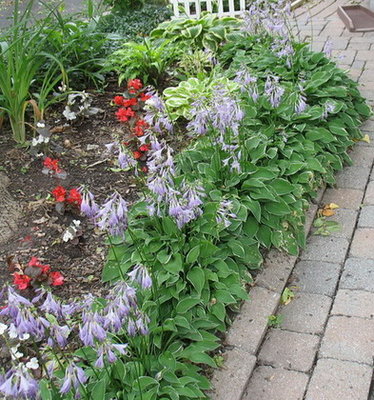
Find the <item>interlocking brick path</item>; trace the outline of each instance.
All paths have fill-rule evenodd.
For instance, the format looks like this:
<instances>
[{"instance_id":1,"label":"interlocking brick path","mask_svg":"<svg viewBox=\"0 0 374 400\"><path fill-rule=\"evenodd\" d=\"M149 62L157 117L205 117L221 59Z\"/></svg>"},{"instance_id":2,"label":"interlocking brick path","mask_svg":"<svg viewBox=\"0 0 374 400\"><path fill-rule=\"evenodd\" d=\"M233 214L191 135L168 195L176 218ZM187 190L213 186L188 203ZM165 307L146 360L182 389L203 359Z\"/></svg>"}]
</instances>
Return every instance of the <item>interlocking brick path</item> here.
<instances>
[{"instance_id":1,"label":"interlocking brick path","mask_svg":"<svg viewBox=\"0 0 374 400\"><path fill-rule=\"evenodd\" d=\"M342 230L327 237L309 236L307 247L293 270L288 286L293 287L296 295L291 303L278 309L276 314L283 314L284 320L280 328L269 329L257 355L257 363L241 400L374 400L374 393L370 393L373 371L374 341L374 174L373 170L374 150L374 117L363 125L363 131L371 137L371 143L360 142L351 153L354 164L338 173L336 187L326 189L321 204L336 203L341 207L332 219L342 224ZM350 4L349 0L323 0L309 2L295 11L296 20L295 29L301 40L309 40L314 51L321 51L328 39L332 42L333 56L341 68L349 70L350 76L359 83L360 89L370 105L374 105L374 32L360 33L349 33L336 13L337 6ZM355 1L364 5L368 5L367 1Z\"/></svg>"}]
</instances>

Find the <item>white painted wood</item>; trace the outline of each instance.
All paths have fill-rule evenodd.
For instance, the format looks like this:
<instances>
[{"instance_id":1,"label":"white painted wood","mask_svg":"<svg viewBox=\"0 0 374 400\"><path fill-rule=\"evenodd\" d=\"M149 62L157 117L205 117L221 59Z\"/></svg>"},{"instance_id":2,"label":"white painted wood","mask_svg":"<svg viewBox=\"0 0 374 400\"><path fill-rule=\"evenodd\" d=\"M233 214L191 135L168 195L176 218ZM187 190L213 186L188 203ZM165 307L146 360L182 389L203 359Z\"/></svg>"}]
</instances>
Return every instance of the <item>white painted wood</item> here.
<instances>
[{"instance_id":1,"label":"white painted wood","mask_svg":"<svg viewBox=\"0 0 374 400\"><path fill-rule=\"evenodd\" d=\"M230 0L228 1L229 7L229 12L230 16L235 16L235 11L234 0Z\"/></svg>"},{"instance_id":2,"label":"white painted wood","mask_svg":"<svg viewBox=\"0 0 374 400\"><path fill-rule=\"evenodd\" d=\"M218 10L217 14L221 17L225 16L240 17L246 9L246 0L239 0L239 9L235 8L234 0L228 0L229 11L224 11L223 4L223 0L169 0L173 6L174 17L178 17L182 16L179 8L182 4L184 11L182 14L192 18L199 18L201 14L202 9L212 13L213 9L213 1L218 4ZM294 9L298 7L308 0L296 0L291 3L291 8ZM195 5L195 10L192 14L191 9L191 3ZM204 3L203 8L202 3Z\"/></svg>"},{"instance_id":3,"label":"white painted wood","mask_svg":"<svg viewBox=\"0 0 374 400\"><path fill-rule=\"evenodd\" d=\"M218 16L223 16L224 14L223 6L223 2L222 0L218 0Z\"/></svg>"},{"instance_id":4,"label":"white painted wood","mask_svg":"<svg viewBox=\"0 0 374 400\"><path fill-rule=\"evenodd\" d=\"M195 6L196 14L197 18L199 18L201 14L201 1L199 0L195 0Z\"/></svg>"},{"instance_id":5,"label":"white painted wood","mask_svg":"<svg viewBox=\"0 0 374 400\"><path fill-rule=\"evenodd\" d=\"M187 13L187 16L191 16L190 8L190 4L189 0L184 0L184 10L186 15Z\"/></svg>"}]
</instances>

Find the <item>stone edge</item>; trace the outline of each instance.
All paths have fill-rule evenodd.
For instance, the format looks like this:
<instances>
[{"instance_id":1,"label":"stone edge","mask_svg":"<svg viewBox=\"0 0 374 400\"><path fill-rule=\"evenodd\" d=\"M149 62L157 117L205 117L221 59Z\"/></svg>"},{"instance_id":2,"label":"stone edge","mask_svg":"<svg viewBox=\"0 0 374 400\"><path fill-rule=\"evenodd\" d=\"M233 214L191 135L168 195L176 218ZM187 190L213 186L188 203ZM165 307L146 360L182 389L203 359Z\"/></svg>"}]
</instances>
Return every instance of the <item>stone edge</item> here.
<instances>
[{"instance_id":1,"label":"stone edge","mask_svg":"<svg viewBox=\"0 0 374 400\"><path fill-rule=\"evenodd\" d=\"M256 365L258 351L269 326L264 327L262 321L255 320L248 307L242 307L243 312L237 315L248 320L253 320L252 329L254 324L262 330L262 334L257 343L252 344L257 350L254 354L247 353L248 365L240 365L240 360L236 352L241 349L241 343L230 342L229 349L225 350L224 357L225 361L223 367L214 371L212 382L213 387L209 394L212 400L241 400L250 378ZM278 295L278 300L277 309L280 303L280 297L295 266L298 260L297 256L289 256L289 262L285 263L279 256L279 263L281 268L283 267L285 274L281 290L272 288L272 282L267 282L262 275L263 269L256 278L254 287L260 287L268 289L269 297L274 297L274 294ZM306 215L305 228L305 233L307 237L310 232L311 226L318 210L317 206L321 201L327 186L323 186L318 192L316 197L310 205ZM267 305L268 316L274 314L274 306L270 300ZM230 377L235 381L235 385L228 385L227 379L223 379L223 376ZM256 301L254 294L242 304ZM229 331L236 329L235 319ZM256 285L256 282L261 275L262 281L260 285ZM273 265L277 261L273 259L269 262ZM268 257L264 259L264 266L269 258ZM252 289L249 293L251 296Z\"/></svg>"}]
</instances>

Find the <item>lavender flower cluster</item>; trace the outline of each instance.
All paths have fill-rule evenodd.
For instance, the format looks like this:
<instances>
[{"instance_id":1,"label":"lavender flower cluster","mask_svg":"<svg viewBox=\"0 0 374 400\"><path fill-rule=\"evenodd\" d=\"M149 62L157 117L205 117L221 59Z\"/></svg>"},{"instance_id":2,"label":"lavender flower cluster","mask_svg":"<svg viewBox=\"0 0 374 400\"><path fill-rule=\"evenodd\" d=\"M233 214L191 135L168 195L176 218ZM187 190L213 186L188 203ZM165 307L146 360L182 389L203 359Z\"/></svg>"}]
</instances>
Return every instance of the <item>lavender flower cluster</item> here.
<instances>
[{"instance_id":1,"label":"lavender flower cluster","mask_svg":"<svg viewBox=\"0 0 374 400\"><path fill-rule=\"evenodd\" d=\"M203 203L202 199L205 195L204 190L201 186L183 180L181 184L177 184L174 177L176 173L175 168L172 149L164 142L160 142L156 137L150 136L151 144L151 148L148 154L148 159L147 164L149 172L147 180L147 186L150 191L151 195L148 199L148 206L149 214L161 216L165 206L168 215L174 218L179 228L181 228L189 222L195 219L202 214L201 206Z\"/></svg>"},{"instance_id":2,"label":"lavender flower cluster","mask_svg":"<svg viewBox=\"0 0 374 400\"><path fill-rule=\"evenodd\" d=\"M73 355L73 351L81 346L89 346L96 352L97 358L91 368L103 368L108 363L114 363L120 356L127 355L129 344L118 342L120 336L148 335L149 318L138 308L136 289L121 280L113 286L105 298L106 305L100 308L98 299L91 295L79 300L64 304L50 293L41 289L34 299L29 300L16 293L11 287L7 289L6 305L0 310L0 318L7 323L0 323L0 334L8 346L12 365L0 378L0 393L16 398L33 399L38 398L39 388L38 379L45 378L57 384L62 395L74 390L78 399L81 389L89 379L79 357ZM129 274L131 280L138 282L142 288L149 288L153 283L144 266L137 266ZM64 378L58 378L56 370L65 370Z\"/></svg>"},{"instance_id":3,"label":"lavender flower cluster","mask_svg":"<svg viewBox=\"0 0 374 400\"><path fill-rule=\"evenodd\" d=\"M240 163L241 155L239 143L239 131L240 123L245 116L236 98L229 92L227 88L221 85L218 85L213 88L212 98L208 99L202 96L192 104L191 113L194 117L186 127L189 131L198 135L205 134L212 128L219 135L214 139L223 151L230 154L223 162L224 166L230 165L230 170L240 172L241 170Z\"/></svg>"},{"instance_id":4,"label":"lavender flower cluster","mask_svg":"<svg viewBox=\"0 0 374 400\"><path fill-rule=\"evenodd\" d=\"M124 236L126 230L128 225L128 220L127 216L128 210L128 204L121 196L118 192L115 192L99 207L95 200L95 196L89 191L82 187L80 190L82 196L81 213L91 219L95 223L98 228L115 236Z\"/></svg>"},{"instance_id":5,"label":"lavender flower cluster","mask_svg":"<svg viewBox=\"0 0 374 400\"><path fill-rule=\"evenodd\" d=\"M272 49L278 57L286 57L286 62L289 67L291 66L291 57L294 53L294 49L292 44L292 40L289 28L287 24L287 18L290 14L290 2L283 0L272 1L260 0L254 0L251 4L248 10L245 14L242 28L244 32L251 34L268 33L272 35L273 39Z\"/></svg>"}]
</instances>

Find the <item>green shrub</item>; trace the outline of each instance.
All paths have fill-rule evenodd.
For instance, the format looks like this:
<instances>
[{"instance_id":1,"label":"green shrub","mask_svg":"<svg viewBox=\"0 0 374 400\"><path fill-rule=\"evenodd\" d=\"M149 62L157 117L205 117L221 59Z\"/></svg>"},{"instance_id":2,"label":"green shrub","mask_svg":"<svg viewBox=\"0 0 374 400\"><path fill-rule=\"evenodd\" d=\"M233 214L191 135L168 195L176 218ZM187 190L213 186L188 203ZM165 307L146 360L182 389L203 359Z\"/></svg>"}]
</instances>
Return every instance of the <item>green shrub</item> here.
<instances>
[{"instance_id":1,"label":"green shrub","mask_svg":"<svg viewBox=\"0 0 374 400\"><path fill-rule=\"evenodd\" d=\"M108 46L111 49L117 49L127 41L140 41L162 22L170 18L172 14L169 7L159 6L150 4L146 4L142 9L137 10L137 9L128 11L121 14L112 13L101 17L98 22L97 31L109 34L116 34L111 36L112 38Z\"/></svg>"},{"instance_id":2,"label":"green shrub","mask_svg":"<svg viewBox=\"0 0 374 400\"><path fill-rule=\"evenodd\" d=\"M180 51L171 41L167 40L151 41L146 37L142 43L128 42L122 48L114 52L109 58L107 64L107 69L116 71L119 76L119 85L122 81L136 78L140 78L143 82L157 85L161 84L166 75L167 70L177 57Z\"/></svg>"}]
</instances>

